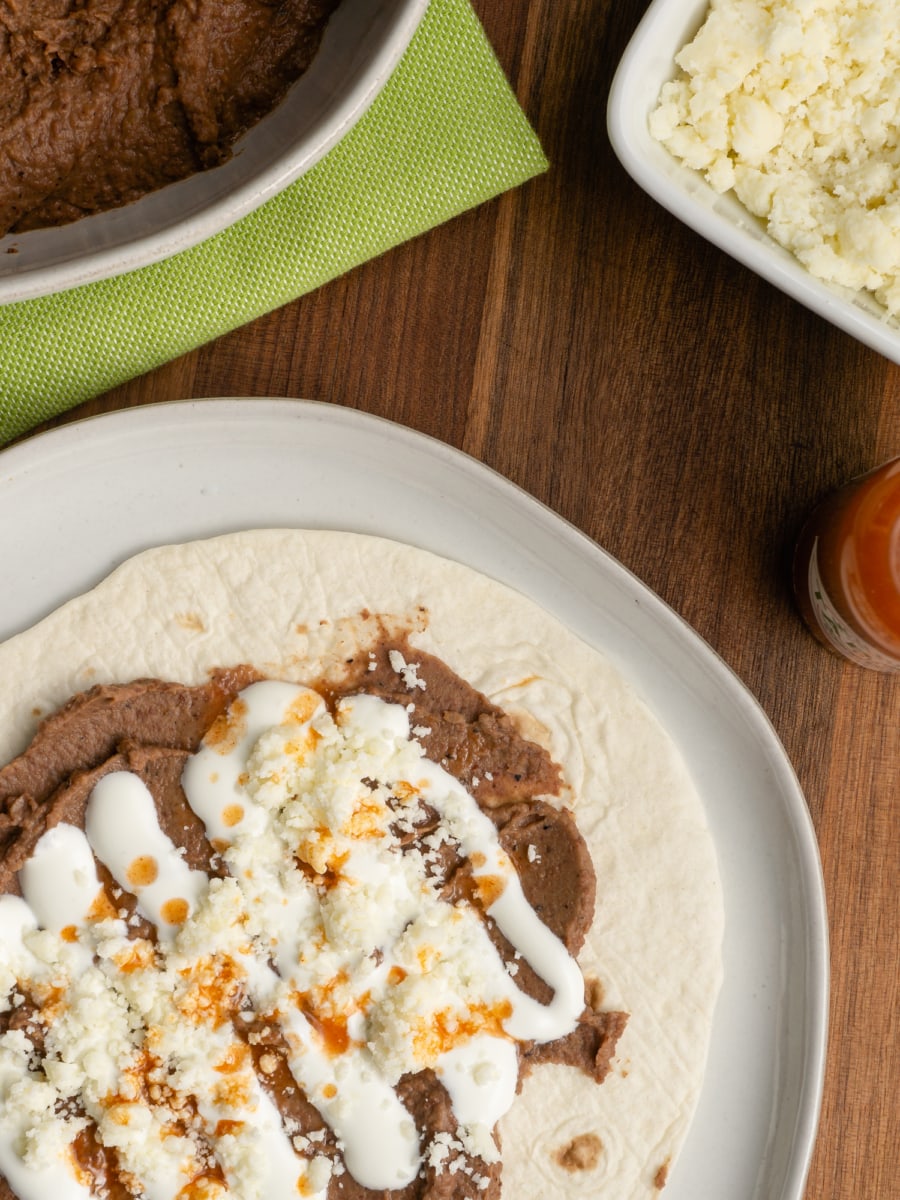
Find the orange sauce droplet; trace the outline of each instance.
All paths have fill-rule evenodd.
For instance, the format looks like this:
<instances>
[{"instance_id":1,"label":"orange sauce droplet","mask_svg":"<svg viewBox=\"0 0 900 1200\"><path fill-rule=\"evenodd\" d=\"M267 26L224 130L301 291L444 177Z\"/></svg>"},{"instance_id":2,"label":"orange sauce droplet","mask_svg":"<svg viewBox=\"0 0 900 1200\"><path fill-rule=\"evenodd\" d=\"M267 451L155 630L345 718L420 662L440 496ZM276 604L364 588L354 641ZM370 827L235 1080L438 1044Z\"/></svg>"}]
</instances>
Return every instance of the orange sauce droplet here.
<instances>
[{"instance_id":1,"label":"orange sauce droplet","mask_svg":"<svg viewBox=\"0 0 900 1200\"><path fill-rule=\"evenodd\" d=\"M382 825L384 814L384 806L378 801L369 800L364 798L360 800L353 812L341 828L341 832L346 836L357 839L376 838L385 837Z\"/></svg>"},{"instance_id":2,"label":"orange sauce droplet","mask_svg":"<svg viewBox=\"0 0 900 1200\"><path fill-rule=\"evenodd\" d=\"M507 999L493 1005L481 1004L471 1005L464 1014L451 1010L440 1010L429 1018L420 1020L413 1036L414 1051L419 1060L426 1063L431 1062L441 1054L479 1034L486 1033L496 1037L506 1037L503 1022L512 1015L512 1005Z\"/></svg>"},{"instance_id":3,"label":"orange sauce droplet","mask_svg":"<svg viewBox=\"0 0 900 1200\"><path fill-rule=\"evenodd\" d=\"M304 691L289 706L287 717L289 722L303 724L310 720L318 708L320 701L319 695L311 691Z\"/></svg>"},{"instance_id":4,"label":"orange sauce droplet","mask_svg":"<svg viewBox=\"0 0 900 1200\"><path fill-rule=\"evenodd\" d=\"M196 1176L177 1193L176 1200L213 1200L226 1194L224 1177L220 1167L215 1167Z\"/></svg>"},{"instance_id":5,"label":"orange sauce droplet","mask_svg":"<svg viewBox=\"0 0 900 1200\"><path fill-rule=\"evenodd\" d=\"M228 1048L225 1055L215 1067L216 1071L223 1074L235 1073L243 1068L250 1052L246 1044L239 1042L234 1042Z\"/></svg>"},{"instance_id":6,"label":"orange sauce droplet","mask_svg":"<svg viewBox=\"0 0 900 1200\"><path fill-rule=\"evenodd\" d=\"M322 1092L323 1096L327 1099L330 1099L337 1095L337 1087L332 1083L328 1083L323 1087Z\"/></svg>"},{"instance_id":7,"label":"orange sauce droplet","mask_svg":"<svg viewBox=\"0 0 900 1200\"><path fill-rule=\"evenodd\" d=\"M346 971L340 970L327 985L316 990L314 994L295 992L293 996L296 1005L306 1018L321 1042L326 1053L333 1057L345 1053L351 1044L351 1040L347 1025L349 1014L342 1011L340 1006L336 1004L334 994L335 990L347 981ZM369 1000L368 993L365 1000Z\"/></svg>"},{"instance_id":8,"label":"orange sauce droplet","mask_svg":"<svg viewBox=\"0 0 900 1200\"><path fill-rule=\"evenodd\" d=\"M439 955L435 947L427 944L418 947L416 951L416 956L422 971L426 973Z\"/></svg>"},{"instance_id":9,"label":"orange sauce droplet","mask_svg":"<svg viewBox=\"0 0 900 1200\"><path fill-rule=\"evenodd\" d=\"M173 898L164 902L161 908L161 915L163 920L168 924L174 925L183 923L186 919L189 913L189 905L186 899L180 898Z\"/></svg>"},{"instance_id":10,"label":"orange sauce droplet","mask_svg":"<svg viewBox=\"0 0 900 1200\"><path fill-rule=\"evenodd\" d=\"M149 855L142 855L135 858L128 866L126 876L130 885L134 887L146 887L153 883L158 877L158 865L155 858Z\"/></svg>"},{"instance_id":11,"label":"orange sauce droplet","mask_svg":"<svg viewBox=\"0 0 900 1200\"><path fill-rule=\"evenodd\" d=\"M244 732L246 725L247 707L246 702L237 698L231 705L227 712L217 717L204 737L204 744L223 755L230 753L236 746Z\"/></svg>"},{"instance_id":12,"label":"orange sauce droplet","mask_svg":"<svg viewBox=\"0 0 900 1200\"><path fill-rule=\"evenodd\" d=\"M339 1019L323 1018L318 1021L318 1029L322 1036L326 1051L329 1055L334 1056L344 1053L348 1048L350 1040L346 1022Z\"/></svg>"},{"instance_id":13,"label":"orange sauce droplet","mask_svg":"<svg viewBox=\"0 0 900 1200\"><path fill-rule=\"evenodd\" d=\"M67 925L60 930L60 937L64 942L73 943L77 941L77 930L75 925Z\"/></svg>"},{"instance_id":14,"label":"orange sauce droplet","mask_svg":"<svg viewBox=\"0 0 900 1200\"><path fill-rule=\"evenodd\" d=\"M151 944L144 942L131 942L127 953L115 957L116 965L123 974L129 974L142 969L147 969L153 966L155 961L155 954Z\"/></svg>"},{"instance_id":15,"label":"orange sauce droplet","mask_svg":"<svg viewBox=\"0 0 900 1200\"><path fill-rule=\"evenodd\" d=\"M97 1184L96 1192L101 1192L107 1180L116 1167L116 1156L115 1151L100 1144L96 1127L89 1125L78 1132L68 1148L68 1156L76 1178L89 1191Z\"/></svg>"},{"instance_id":16,"label":"orange sauce droplet","mask_svg":"<svg viewBox=\"0 0 900 1200\"><path fill-rule=\"evenodd\" d=\"M216 1137L221 1137L233 1134L237 1134L243 1128L245 1123L241 1121L228 1119L221 1119L216 1123L215 1132Z\"/></svg>"},{"instance_id":17,"label":"orange sauce droplet","mask_svg":"<svg viewBox=\"0 0 900 1200\"><path fill-rule=\"evenodd\" d=\"M244 813L243 807L239 804L234 803L226 806L222 812L222 819L224 824L229 828L235 826L243 819Z\"/></svg>"},{"instance_id":18,"label":"orange sauce droplet","mask_svg":"<svg viewBox=\"0 0 900 1200\"><path fill-rule=\"evenodd\" d=\"M93 921L99 921L107 919L115 919L118 915L117 911L111 900L107 894L104 888L101 887L92 903L88 914L88 918Z\"/></svg>"},{"instance_id":19,"label":"orange sauce droplet","mask_svg":"<svg viewBox=\"0 0 900 1200\"><path fill-rule=\"evenodd\" d=\"M398 781L393 788L393 796L402 803L408 802L418 795L419 789L407 781Z\"/></svg>"},{"instance_id":20,"label":"orange sauce droplet","mask_svg":"<svg viewBox=\"0 0 900 1200\"><path fill-rule=\"evenodd\" d=\"M301 1002L299 1006L316 1034L320 1040L326 1053L333 1057L343 1053L349 1048L350 1038L347 1028L346 1018L340 1016L336 1017L325 1016L315 1012L305 1003Z\"/></svg>"},{"instance_id":21,"label":"orange sauce droplet","mask_svg":"<svg viewBox=\"0 0 900 1200\"><path fill-rule=\"evenodd\" d=\"M40 996L40 1010L42 1018L50 1023L57 1018L64 1007L65 991L62 987L49 986Z\"/></svg>"},{"instance_id":22,"label":"orange sauce droplet","mask_svg":"<svg viewBox=\"0 0 900 1200\"><path fill-rule=\"evenodd\" d=\"M490 908L502 894L505 888L505 881L498 876L486 875L476 877L475 884L479 901L485 910Z\"/></svg>"},{"instance_id":23,"label":"orange sauce droplet","mask_svg":"<svg viewBox=\"0 0 900 1200\"><path fill-rule=\"evenodd\" d=\"M227 956L207 956L180 972L188 984L178 1001L179 1011L190 1020L197 1022L212 1023L217 1028L231 1019L241 1004L243 974L234 960Z\"/></svg>"}]
</instances>

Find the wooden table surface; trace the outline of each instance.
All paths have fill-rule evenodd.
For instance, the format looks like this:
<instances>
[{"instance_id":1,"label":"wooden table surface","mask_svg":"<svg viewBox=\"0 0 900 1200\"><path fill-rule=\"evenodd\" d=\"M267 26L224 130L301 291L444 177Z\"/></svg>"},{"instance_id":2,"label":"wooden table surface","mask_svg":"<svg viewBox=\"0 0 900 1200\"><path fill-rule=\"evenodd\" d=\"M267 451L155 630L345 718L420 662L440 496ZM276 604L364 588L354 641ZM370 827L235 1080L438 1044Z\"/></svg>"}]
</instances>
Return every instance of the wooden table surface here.
<instances>
[{"instance_id":1,"label":"wooden table surface","mask_svg":"<svg viewBox=\"0 0 900 1200\"><path fill-rule=\"evenodd\" d=\"M847 666L819 647L801 625L790 598L787 565L798 524L817 496L900 450L900 369L812 315L687 230L642 193L617 163L606 136L605 103L614 68L644 9L646 0L476 0L476 9L553 166L546 175L397 249L279 311L74 411L72 417L161 400L226 395L306 397L351 406L407 424L475 455L557 510L621 560L698 630L747 684L771 719L801 780L818 833L831 917L832 994L829 1057L820 1131L807 1189L808 1200L889 1200L900 1195L900 996L900 835L900 680Z\"/></svg>"}]
</instances>

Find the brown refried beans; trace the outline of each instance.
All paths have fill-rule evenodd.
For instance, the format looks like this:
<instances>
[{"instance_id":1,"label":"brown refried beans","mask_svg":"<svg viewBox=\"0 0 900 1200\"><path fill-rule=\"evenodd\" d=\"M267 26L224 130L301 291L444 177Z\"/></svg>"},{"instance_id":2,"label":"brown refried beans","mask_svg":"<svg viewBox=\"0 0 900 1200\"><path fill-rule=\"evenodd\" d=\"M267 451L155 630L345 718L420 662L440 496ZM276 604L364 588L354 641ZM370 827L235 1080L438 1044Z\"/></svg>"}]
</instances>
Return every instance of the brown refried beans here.
<instances>
[{"instance_id":1,"label":"brown refried beans","mask_svg":"<svg viewBox=\"0 0 900 1200\"><path fill-rule=\"evenodd\" d=\"M80 217L126 204L157 188L224 161L235 139L274 107L315 56L325 24L338 0L5 0L0 5L0 234L68 223Z\"/></svg>"},{"instance_id":2,"label":"brown refried beans","mask_svg":"<svg viewBox=\"0 0 900 1200\"><path fill-rule=\"evenodd\" d=\"M207 685L192 687L152 680L91 688L42 723L26 752L0 770L0 892L20 894L17 874L45 830L63 821L83 827L88 799L97 781L108 772L126 770L140 775L154 798L162 830L184 849L186 863L215 877L226 873L223 860L206 838L202 821L190 808L181 786L182 769L205 733L242 688L259 677L248 667L217 671ZM415 660L425 689L416 693L416 713L423 750L468 787L498 829L500 840L518 870L527 900L574 955L580 950L593 916L596 879L588 850L569 812L536 797L555 794L560 788L559 770L542 748L520 736L510 718L438 660L400 641L381 643L347 661L345 675L338 686L311 682L331 706L343 696L364 691L404 705L410 696L389 660L392 648ZM520 1078L542 1063L566 1063L601 1083L606 1075L627 1015L600 1009L600 989L587 984L584 1010L573 1033L548 1044L519 1044ZM331 1200L498 1200L502 1167L473 1157L452 1173L434 1168L425 1153L419 1177L403 1189L375 1193L359 1185L347 1171L335 1171L327 1189ZM260 1078L293 1131L317 1137L317 1152L341 1157L332 1134L290 1075L280 1031L235 1019L235 1030L249 1043ZM420 1131L423 1153L437 1135L453 1135L458 1128L448 1094L432 1070L404 1076L396 1089ZM100 1145L90 1124L75 1140L75 1158L93 1182L94 1194L116 1200L132 1198L127 1177L118 1170L115 1151ZM443 845L437 873L446 898L479 904L469 862L452 845ZM155 939L155 928L135 913L136 897L119 891L107 869L98 862L98 875L121 914L127 910L129 937ZM0 1033L13 1026L25 1030L40 1060L44 1016L36 1005L25 1003L0 1016ZM543 1003L552 998L549 987L520 959L517 983ZM423 806L410 843L435 829L436 815ZM514 951L484 913L485 924L499 953L510 962ZM0 1175L0 1200L16 1200L14 1192Z\"/></svg>"}]
</instances>

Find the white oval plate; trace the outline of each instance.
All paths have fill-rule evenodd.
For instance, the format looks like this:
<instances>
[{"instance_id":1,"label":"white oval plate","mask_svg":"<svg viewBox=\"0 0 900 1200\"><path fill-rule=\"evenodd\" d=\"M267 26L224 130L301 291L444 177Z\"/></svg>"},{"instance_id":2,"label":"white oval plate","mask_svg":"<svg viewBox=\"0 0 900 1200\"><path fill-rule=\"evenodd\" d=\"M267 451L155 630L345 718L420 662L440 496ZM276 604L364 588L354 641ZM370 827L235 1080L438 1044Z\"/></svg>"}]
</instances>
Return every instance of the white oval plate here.
<instances>
[{"instance_id":1,"label":"white oval plate","mask_svg":"<svg viewBox=\"0 0 900 1200\"><path fill-rule=\"evenodd\" d=\"M525 593L616 662L679 745L707 808L723 879L726 920L725 980L715 1020L706 1079L689 1138L666 1187L666 1200L801 1200L815 1132L822 1088L827 1014L827 927L821 868L808 809L783 748L757 702L718 657L672 610L586 536L504 478L456 450L398 425L348 409L302 401L233 399L185 402L128 410L63 427L0 453L0 553L6 584L0 599L0 639L9 636L94 584L125 558L147 547L252 527L289 526L343 529L391 537L465 563Z\"/></svg>"}]
</instances>

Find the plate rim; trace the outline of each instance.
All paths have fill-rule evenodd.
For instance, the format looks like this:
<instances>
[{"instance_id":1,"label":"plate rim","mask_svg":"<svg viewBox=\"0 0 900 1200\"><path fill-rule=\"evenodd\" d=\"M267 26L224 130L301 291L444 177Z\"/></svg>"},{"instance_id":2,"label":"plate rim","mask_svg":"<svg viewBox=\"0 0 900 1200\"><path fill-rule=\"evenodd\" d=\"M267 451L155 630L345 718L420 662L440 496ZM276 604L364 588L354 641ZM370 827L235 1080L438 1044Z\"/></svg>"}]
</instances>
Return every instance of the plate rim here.
<instances>
[{"instance_id":1,"label":"plate rim","mask_svg":"<svg viewBox=\"0 0 900 1200\"><path fill-rule=\"evenodd\" d=\"M526 509L560 534L573 552L597 562L619 590L639 604L643 620L663 624L667 636L685 644L689 652L730 696L757 742L765 749L768 765L778 779L779 793L800 861L802 890L806 906L806 1009L805 1067L781 1191L766 1200L801 1200L813 1153L823 1095L828 1029L829 979L829 934L824 882L815 828L799 782L775 728L761 704L736 673L690 624L636 575L578 527L529 492L482 461L433 436L373 413L329 402L282 397L212 397L170 400L85 417L33 435L0 450L0 497L5 487L54 464L53 459L88 449L101 433L114 440L120 430L132 438L166 423L165 418L193 418L206 427L217 418L258 425L261 419L302 419L335 423L337 427L358 427L439 459L446 467L473 472L517 509ZM598 647L609 656L607 645Z\"/></svg>"}]
</instances>

